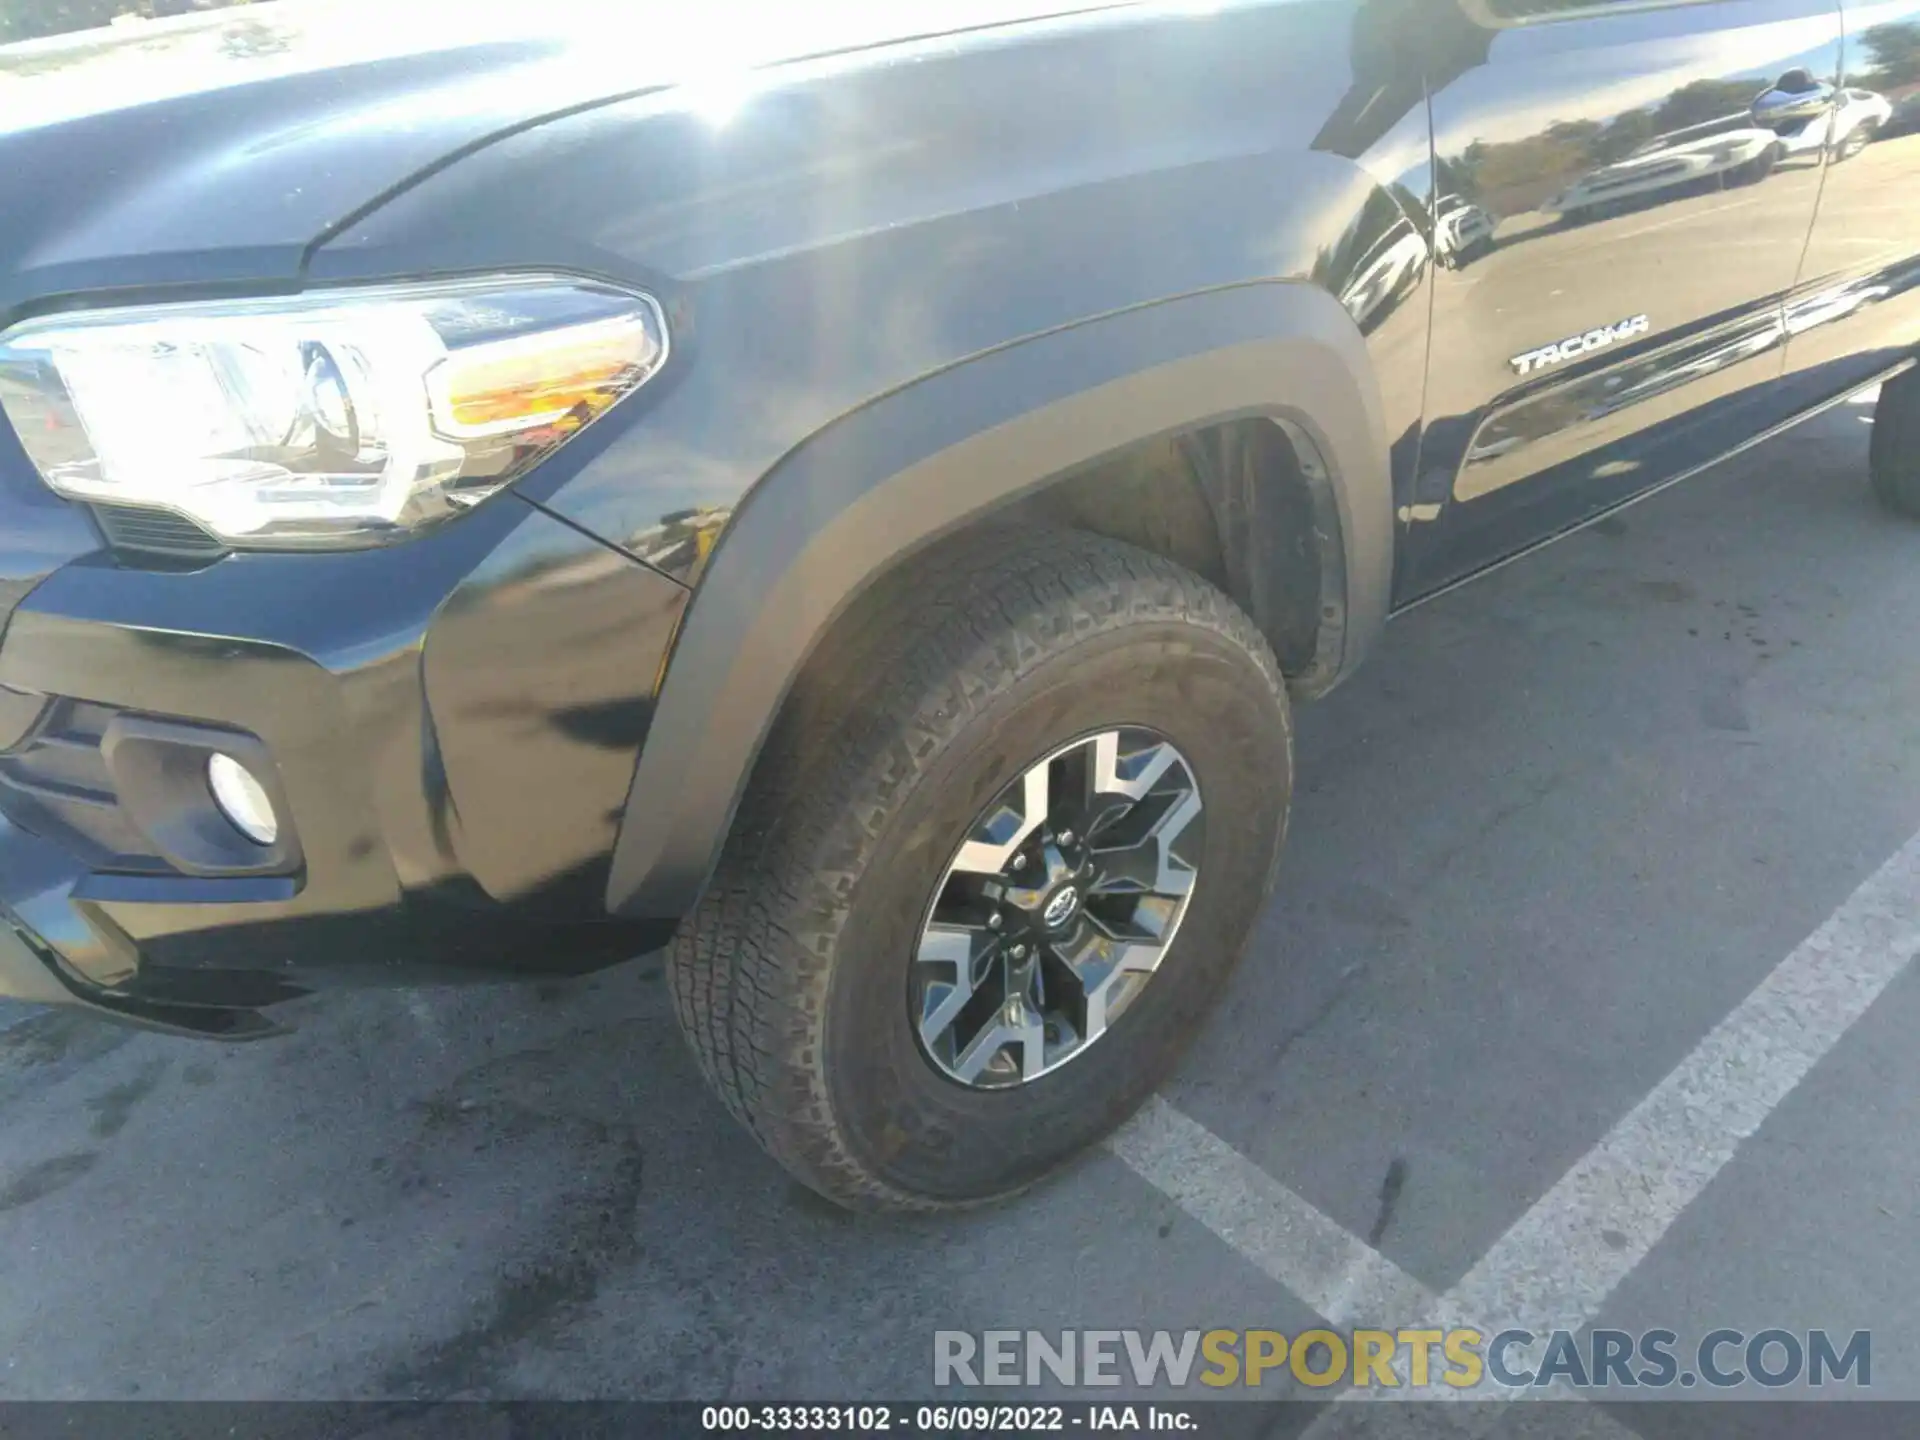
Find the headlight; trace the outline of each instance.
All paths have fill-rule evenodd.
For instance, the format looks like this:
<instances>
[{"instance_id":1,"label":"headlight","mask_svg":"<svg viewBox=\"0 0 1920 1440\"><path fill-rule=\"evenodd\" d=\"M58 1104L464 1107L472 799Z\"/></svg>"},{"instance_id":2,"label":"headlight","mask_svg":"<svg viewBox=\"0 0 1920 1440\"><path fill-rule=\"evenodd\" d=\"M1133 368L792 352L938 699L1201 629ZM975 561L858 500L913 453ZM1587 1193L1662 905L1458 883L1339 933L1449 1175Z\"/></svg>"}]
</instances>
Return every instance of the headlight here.
<instances>
[{"instance_id":1,"label":"headlight","mask_svg":"<svg viewBox=\"0 0 1920 1440\"><path fill-rule=\"evenodd\" d=\"M535 277L314 293L295 297L80 312L31 320L0 337L0 403L48 486L70 499L177 511L232 546L260 548L330 548L384 543L456 515L528 470L659 370L669 348L664 319L653 299L584 280Z\"/></svg>"}]
</instances>

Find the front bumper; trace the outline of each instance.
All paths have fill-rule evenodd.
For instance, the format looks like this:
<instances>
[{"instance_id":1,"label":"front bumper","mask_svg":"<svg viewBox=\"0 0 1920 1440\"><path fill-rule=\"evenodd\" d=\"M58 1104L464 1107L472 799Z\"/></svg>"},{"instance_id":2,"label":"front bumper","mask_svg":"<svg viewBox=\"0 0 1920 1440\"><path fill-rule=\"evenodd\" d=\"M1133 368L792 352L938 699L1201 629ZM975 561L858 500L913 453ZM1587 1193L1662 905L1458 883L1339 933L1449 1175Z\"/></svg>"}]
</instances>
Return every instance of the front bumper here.
<instances>
[{"instance_id":1,"label":"front bumper","mask_svg":"<svg viewBox=\"0 0 1920 1440\"><path fill-rule=\"evenodd\" d=\"M391 549L324 555L232 555L193 571L142 569L97 552L54 570L16 607L0 639L0 689L14 718L0 734L0 992L28 1000L81 1004L139 1023L234 1039L272 1030L263 1008L325 985L570 974L663 944L672 925L611 922L604 907L607 866L685 588L509 494L433 534ZM285 842L267 851L229 845L204 785L204 753L231 747L264 774L283 814Z\"/></svg>"},{"instance_id":2,"label":"front bumper","mask_svg":"<svg viewBox=\"0 0 1920 1440\"><path fill-rule=\"evenodd\" d=\"M98 911L73 899L73 889L86 873L72 858L0 816L0 994L38 1004L81 1006L110 1019L170 1032L232 1041L276 1034L280 1028L260 1008L303 992L262 974L220 978L202 990L197 1004L192 986L179 987L170 995L149 976L144 994L138 985L138 957L127 937ZM96 977L104 971L113 971L121 984L101 984Z\"/></svg>"}]
</instances>

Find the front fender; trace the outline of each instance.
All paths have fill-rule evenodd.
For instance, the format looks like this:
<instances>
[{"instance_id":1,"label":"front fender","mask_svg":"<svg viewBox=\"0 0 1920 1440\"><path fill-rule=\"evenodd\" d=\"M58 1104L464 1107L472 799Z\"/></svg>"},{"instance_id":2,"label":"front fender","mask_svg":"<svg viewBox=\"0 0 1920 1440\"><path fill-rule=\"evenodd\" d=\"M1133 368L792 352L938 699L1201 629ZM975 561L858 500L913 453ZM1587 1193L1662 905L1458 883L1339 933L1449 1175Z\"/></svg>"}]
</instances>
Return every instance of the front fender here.
<instances>
[{"instance_id":1,"label":"front fender","mask_svg":"<svg viewBox=\"0 0 1920 1440\"><path fill-rule=\"evenodd\" d=\"M809 653L841 613L901 558L1086 462L1163 434L1234 418L1271 415L1314 451L1306 468L1330 501L1319 512L1339 533L1322 539L1338 560L1337 593L1322 599L1343 612L1338 669L1350 669L1376 637L1388 612L1393 560L1393 506L1388 427L1365 341L1348 311L1327 292L1309 284L1274 282L1227 287L1112 314L1025 340L929 376L843 417L798 447L758 484L732 518L682 624L634 779L609 875L608 908L628 916L676 917L692 906L712 872L762 742Z\"/></svg>"}]
</instances>

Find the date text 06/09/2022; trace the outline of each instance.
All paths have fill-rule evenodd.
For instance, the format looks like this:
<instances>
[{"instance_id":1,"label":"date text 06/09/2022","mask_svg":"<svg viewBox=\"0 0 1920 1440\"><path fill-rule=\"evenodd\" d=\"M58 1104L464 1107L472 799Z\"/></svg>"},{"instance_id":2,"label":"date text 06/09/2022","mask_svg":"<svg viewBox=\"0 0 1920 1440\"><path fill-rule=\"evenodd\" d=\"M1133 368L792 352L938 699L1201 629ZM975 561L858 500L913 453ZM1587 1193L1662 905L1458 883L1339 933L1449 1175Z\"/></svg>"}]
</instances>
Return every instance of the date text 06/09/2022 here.
<instances>
[{"instance_id":1,"label":"date text 06/09/2022","mask_svg":"<svg viewBox=\"0 0 1920 1440\"><path fill-rule=\"evenodd\" d=\"M701 1408L701 1430L713 1433L990 1434L1066 1433L1071 1431L1193 1433L1200 1427L1190 1410L1176 1405L1119 1403L1002 1405L977 1404L897 1406L880 1404L842 1405L714 1405Z\"/></svg>"}]
</instances>

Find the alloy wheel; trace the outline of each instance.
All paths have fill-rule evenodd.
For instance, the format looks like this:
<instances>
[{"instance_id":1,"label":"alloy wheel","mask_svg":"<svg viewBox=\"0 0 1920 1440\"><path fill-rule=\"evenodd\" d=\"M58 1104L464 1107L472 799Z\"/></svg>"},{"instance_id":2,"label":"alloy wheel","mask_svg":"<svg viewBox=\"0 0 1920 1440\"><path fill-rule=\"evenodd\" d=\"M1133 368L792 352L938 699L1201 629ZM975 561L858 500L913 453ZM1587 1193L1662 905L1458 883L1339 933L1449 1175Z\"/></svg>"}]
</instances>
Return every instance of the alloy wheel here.
<instances>
[{"instance_id":1,"label":"alloy wheel","mask_svg":"<svg viewBox=\"0 0 1920 1440\"><path fill-rule=\"evenodd\" d=\"M1000 1089L1034 1081L1084 1052L1114 1024L1160 968L1192 896L1204 840L1204 809L1196 779L1185 757L1164 737L1140 727L1110 729L1073 742L1032 764L984 809L946 866L923 923L909 982L910 1012L923 1052L946 1077L971 1088Z\"/></svg>"}]
</instances>

